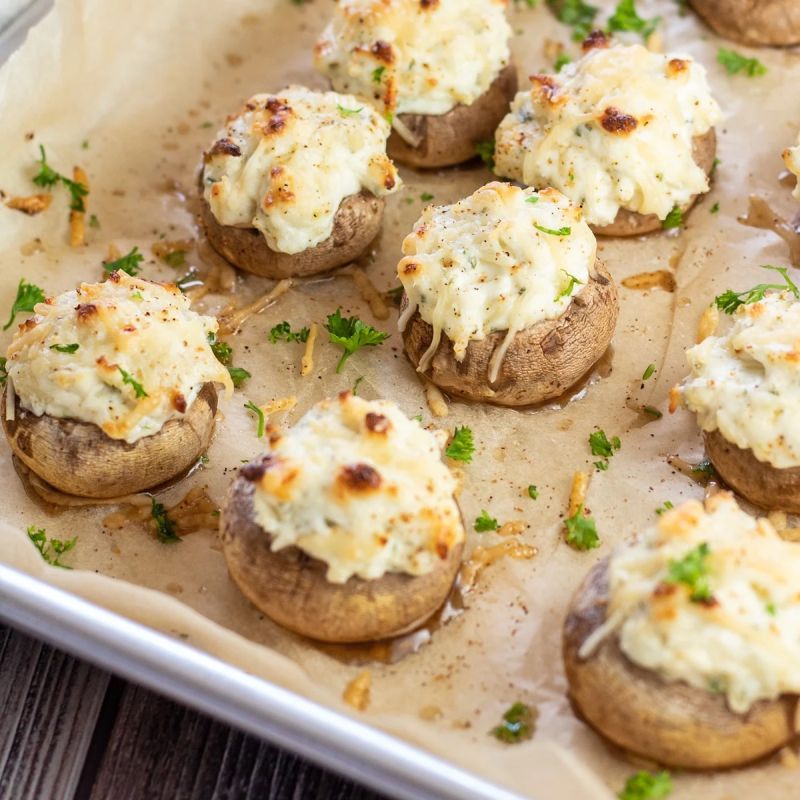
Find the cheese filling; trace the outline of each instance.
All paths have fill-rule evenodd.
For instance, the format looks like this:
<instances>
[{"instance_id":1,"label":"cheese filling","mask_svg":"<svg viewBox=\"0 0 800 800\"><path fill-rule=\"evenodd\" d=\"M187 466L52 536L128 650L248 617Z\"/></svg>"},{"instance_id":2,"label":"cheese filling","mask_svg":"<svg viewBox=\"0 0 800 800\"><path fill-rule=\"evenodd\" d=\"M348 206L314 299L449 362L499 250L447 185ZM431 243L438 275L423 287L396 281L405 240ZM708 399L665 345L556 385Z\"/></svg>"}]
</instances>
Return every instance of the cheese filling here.
<instances>
[{"instance_id":1,"label":"cheese filling","mask_svg":"<svg viewBox=\"0 0 800 800\"><path fill-rule=\"evenodd\" d=\"M334 17L316 46L316 67L330 79L334 89L366 98L384 113L405 114L444 115L459 104L470 105L486 92L509 61L510 53L508 44L512 31L505 17L506 0L360 0L339 0Z\"/></svg>"},{"instance_id":2,"label":"cheese filling","mask_svg":"<svg viewBox=\"0 0 800 800\"><path fill-rule=\"evenodd\" d=\"M593 48L578 61L565 66L557 75L532 75L532 91L519 93L496 135L496 173L535 187L554 186L583 208L587 223L600 226L612 223L621 209L665 218L676 207L686 206L694 195L709 191L708 175L693 160L693 139L707 133L721 118L720 109L710 92L704 67L690 59L653 53L640 45L618 46Z\"/></svg>"},{"instance_id":3,"label":"cheese filling","mask_svg":"<svg viewBox=\"0 0 800 800\"><path fill-rule=\"evenodd\" d=\"M400 319L401 331L416 311L434 330L433 340L418 367L425 372L438 347L443 333L452 341L456 360L463 361L470 341L485 339L492 332L507 331L504 346L496 350L490 369L490 380L496 380L505 350L516 333L541 321L560 317L587 282L596 256L596 240L578 209L563 194L551 189L537 192L494 181L476 191L473 195L451 206L428 206L403 245L404 258L398 264L398 275L409 301Z\"/></svg>"},{"instance_id":4,"label":"cheese filling","mask_svg":"<svg viewBox=\"0 0 800 800\"><path fill-rule=\"evenodd\" d=\"M800 179L800 143L797 146L785 150L783 154L784 161L790 172ZM800 181L799 179L793 193L795 198L800 200ZM800 142L800 137L798 137L798 141Z\"/></svg>"},{"instance_id":5,"label":"cheese filling","mask_svg":"<svg viewBox=\"0 0 800 800\"><path fill-rule=\"evenodd\" d=\"M701 429L708 432L718 430L726 440L743 449L751 449L756 458L777 468L800 467L800 327L800 304L790 292L767 294L763 301L740 306L735 313L733 326L726 335L710 337L686 352L691 372L680 387L685 405L696 414Z\"/></svg>"},{"instance_id":6,"label":"cheese filling","mask_svg":"<svg viewBox=\"0 0 800 800\"><path fill-rule=\"evenodd\" d=\"M655 671L668 681L683 681L696 688L724 694L732 711L744 714L756 701L774 699L785 693L800 693L800 545L782 540L767 519L756 519L741 511L731 496L722 492L707 501L705 509L699 501L691 501L663 515L658 524L637 541L619 549L609 561L610 599L608 618L617 621L620 648L636 664Z\"/></svg>"},{"instance_id":7,"label":"cheese filling","mask_svg":"<svg viewBox=\"0 0 800 800\"><path fill-rule=\"evenodd\" d=\"M424 575L443 563L465 536L455 497L456 480L441 459L442 439L406 417L391 401L370 401L343 392L338 398L319 402L288 433L271 437L271 450L264 460L265 470L254 491L255 520L272 537L273 552L293 545L328 565L327 580L344 584L352 575L370 581L391 572Z\"/></svg>"},{"instance_id":8,"label":"cheese filling","mask_svg":"<svg viewBox=\"0 0 800 800\"><path fill-rule=\"evenodd\" d=\"M390 124L362 100L332 92L316 92L294 85L278 95L259 94L251 98L237 115L231 117L206 155L203 176L205 199L220 225L259 229L271 250L294 255L320 244L331 236L339 207L345 198L366 191L380 198L398 189L401 181L385 150Z\"/></svg>"},{"instance_id":9,"label":"cheese filling","mask_svg":"<svg viewBox=\"0 0 800 800\"><path fill-rule=\"evenodd\" d=\"M191 311L189 301L173 286L163 286L117 272L103 283L82 285L36 306L34 316L19 326L7 353L7 374L22 407L38 416L45 414L61 419L72 419L97 425L107 436L133 444L144 437L158 433L167 421L183 417L206 382L220 383L232 392L231 377L209 347L208 335L217 332L217 320Z\"/></svg>"}]
</instances>

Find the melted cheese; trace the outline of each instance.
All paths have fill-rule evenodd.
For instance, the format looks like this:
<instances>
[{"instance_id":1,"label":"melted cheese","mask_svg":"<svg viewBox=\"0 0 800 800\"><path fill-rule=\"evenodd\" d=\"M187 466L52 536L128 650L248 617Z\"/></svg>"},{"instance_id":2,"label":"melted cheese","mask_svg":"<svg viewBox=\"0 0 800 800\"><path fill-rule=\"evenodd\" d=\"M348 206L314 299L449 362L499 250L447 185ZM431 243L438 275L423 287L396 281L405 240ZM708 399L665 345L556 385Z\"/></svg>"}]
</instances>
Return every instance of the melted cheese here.
<instances>
[{"instance_id":1,"label":"melted cheese","mask_svg":"<svg viewBox=\"0 0 800 800\"><path fill-rule=\"evenodd\" d=\"M397 189L401 182L394 167L386 154L386 141L390 133L389 124L368 105L351 96L327 92L316 92L294 85L276 96L263 94L252 97L238 114L230 118L205 157L204 196L218 222L225 226L253 227L261 231L272 250L289 254L300 253L325 241L333 232L335 216L343 200L364 190L378 197L384 196Z\"/></svg>"},{"instance_id":2,"label":"melted cheese","mask_svg":"<svg viewBox=\"0 0 800 800\"><path fill-rule=\"evenodd\" d=\"M354 575L370 581L392 571L418 576L433 571L464 538L460 513L453 496L457 482L441 459L442 440L405 416L391 401L368 401L344 392L339 398L318 403L285 435L273 440L265 472L254 493L255 518L262 528L271 534L273 551L293 545L328 565L327 580L341 584Z\"/></svg>"},{"instance_id":3,"label":"melted cheese","mask_svg":"<svg viewBox=\"0 0 800 800\"><path fill-rule=\"evenodd\" d=\"M512 32L505 16L505 0L339 0L334 18L316 46L316 63L319 70L328 76L336 90L355 94L370 101L385 113L443 115L459 104L470 105L487 90L510 59L508 42Z\"/></svg>"},{"instance_id":4,"label":"melted cheese","mask_svg":"<svg viewBox=\"0 0 800 800\"><path fill-rule=\"evenodd\" d=\"M496 173L535 187L554 186L583 207L587 222L599 226L611 223L621 208L664 219L675 206L684 206L692 196L709 190L708 177L692 158L693 138L707 133L722 117L718 106L710 93L704 67L688 58L652 53L640 45L626 46L593 49L575 63L565 66L559 74L532 76L533 90L519 93L496 135Z\"/></svg>"},{"instance_id":5,"label":"melted cheese","mask_svg":"<svg viewBox=\"0 0 800 800\"><path fill-rule=\"evenodd\" d=\"M784 151L783 156L786 165L790 172L800 179L800 144L796 146L788 149ZM798 180L798 183L794 190L794 197L800 200L800 180ZM800 142L800 137L798 137L798 141Z\"/></svg>"},{"instance_id":6,"label":"melted cheese","mask_svg":"<svg viewBox=\"0 0 800 800\"><path fill-rule=\"evenodd\" d=\"M726 335L710 337L686 352L691 372L682 385L683 400L688 408L696 413L700 427L705 431L719 430L725 439L743 449L750 449L759 460L778 468L800 467L800 303L789 292L782 294L770 294L761 302L740 306L736 312L733 326Z\"/></svg>"},{"instance_id":7,"label":"melted cheese","mask_svg":"<svg viewBox=\"0 0 800 800\"><path fill-rule=\"evenodd\" d=\"M470 341L483 339L492 331L508 331L506 340L509 344L515 333L543 320L560 317L587 281L596 257L596 240L577 208L555 189L538 193L495 181L476 191L473 195L451 206L428 207L403 244L404 256L397 269L409 302L400 320L401 330L416 310L434 328L433 340L418 369L425 371L444 333L453 343L455 357L463 361Z\"/></svg>"},{"instance_id":8,"label":"melted cheese","mask_svg":"<svg viewBox=\"0 0 800 800\"><path fill-rule=\"evenodd\" d=\"M656 671L668 681L683 681L697 688L724 693L733 712L745 713L754 702L800 691L800 546L781 539L767 519L756 519L742 512L729 494L719 494L707 502L705 509L699 501L691 501L664 515L657 526L637 541L620 549L612 556L609 567L610 587L609 620L617 620L619 643L624 653L638 665ZM705 559L712 601L693 602L690 587L670 581L670 563L679 561L705 543L709 552Z\"/></svg>"},{"instance_id":9,"label":"melted cheese","mask_svg":"<svg viewBox=\"0 0 800 800\"><path fill-rule=\"evenodd\" d=\"M164 286L116 272L104 283L82 285L36 306L35 315L20 326L7 353L7 371L22 407L38 416L45 414L62 419L74 419L99 426L108 437L132 443L158 432L168 420L179 418L189 409L205 382L217 382L232 391L231 377L209 348L208 335L217 331L217 320L192 312L189 302L174 286ZM79 345L73 352L60 352L55 346ZM133 381L141 387L139 398ZM123 370L131 379L126 384Z\"/></svg>"}]
</instances>

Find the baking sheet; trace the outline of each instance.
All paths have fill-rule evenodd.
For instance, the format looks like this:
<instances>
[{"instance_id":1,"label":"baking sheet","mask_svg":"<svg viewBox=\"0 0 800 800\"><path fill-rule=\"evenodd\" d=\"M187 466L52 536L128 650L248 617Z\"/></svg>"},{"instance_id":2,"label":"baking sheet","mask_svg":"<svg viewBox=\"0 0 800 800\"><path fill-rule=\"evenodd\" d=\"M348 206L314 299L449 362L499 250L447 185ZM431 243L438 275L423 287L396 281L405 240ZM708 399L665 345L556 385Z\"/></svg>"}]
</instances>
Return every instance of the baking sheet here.
<instances>
[{"instance_id":1,"label":"baking sheet","mask_svg":"<svg viewBox=\"0 0 800 800\"><path fill-rule=\"evenodd\" d=\"M761 193L789 217L795 210L789 187L778 182L781 149L794 141L800 122L796 98L800 60L793 52L757 52L770 69L762 79L730 78L714 62L718 41L670 2L639 2L642 16L662 15L666 49L687 52L707 63L714 91L728 115L720 128L720 164L714 190L697 206L681 236L601 243L600 254L617 280L659 268L675 273L676 292L620 290L622 311L606 376L565 408L522 412L454 403L444 424L472 426L478 447L460 499L467 521L485 508L502 521L525 518L529 526L522 538L539 550L532 561L504 560L487 568L466 600L467 610L436 632L431 642L395 665L372 664L371 705L359 718L531 797L609 797L636 768L575 719L567 705L560 659L560 629L569 596L587 570L617 542L655 520L655 507L702 494L702 489L667 466L668 454L700 459L699 437L691 418L682 412L648 424L625 404L649 362L659 369L638 400L665 409L667 390L684 374L683 348L693 341L699 316L713 295L728 287L745 288L759 279L759 263L786 263L785 245L772 234L737 224L751 191ZM62 0L0 73L0 133L6 149L0 168L0 188L10 195L31 193L38 143L46 145L51 164L66 172L79 162L92 181L89 209L101 222L89 232L89 246L76 251L66 246L66 198L37 218L0 208L0 308L9 308L20 276L54 293L100 277L108 243L145 252L159 239L196 238L194 180L200 154L222 118L253 92L277 90L290 81L324 86L311 67L310 48L333 8L329 0L298 6L283 1L232 0L224 4L142 1L133 8L120 0ZM113 610L179 637L219 658L337 710L356 714L340 700L344 687L363 667L333 657L270 624L246 602L228 579L215 533L196 532L174 547L163 546L134 526L116 532L102 529L106 508L52 512L31 501L15 475L5 441L0 446L0 555L3 561ZM162 497L169 504L199 482L219 501L238 464L260 451L254 424L242 405L295 394L299 403L284 419L289 424L322 396L351 387L362 374L361 395L394 398L409 414L431 419L420 384L403 356L393 321L377 323L348 277L338 277L297 286L234 338L235 362L254 375L223 412L207 467ZM403 237L421 211L424 191L440 203L454 201L491 178L478 166L423 175L401 168L407 188L389 201L386 225L368 273L379 288L391 287ZM394 334L387 344L355 355L342 375L334 374L339 353L332 346L318 346L315 376L299 378L299 345L268 345L265 333L284 318L296 326L321 321L338 306ZM562 542L561 523L573 470L591 468L587 436L596 425L623 439L608 471L593 475L588 502L604 545L591 553L575 553ZM676 775L678 798L786 797L799 775L775 759L750 769L718 775ZM543 9L522 5L511 11L516 56L522 75L545 68L544 40L569 41L569 33ZM486 734L516 699L538 707L538 732L531 742L508 748ZM54 536L79 536L70 572L46 567L23 533L33 523ZM237 302L243 303L269 289L269 282L248 276L237 283ZM174 280L176 272L149 256L143 275ZM202 267L214 258L201 242L187 260ZM470 534L470 546L495 542L493 534ZM539 501L524 496L529 483L539 485ZM227 300L211 297L205 307L216 312Z\"/></svg>"}]
</instances>

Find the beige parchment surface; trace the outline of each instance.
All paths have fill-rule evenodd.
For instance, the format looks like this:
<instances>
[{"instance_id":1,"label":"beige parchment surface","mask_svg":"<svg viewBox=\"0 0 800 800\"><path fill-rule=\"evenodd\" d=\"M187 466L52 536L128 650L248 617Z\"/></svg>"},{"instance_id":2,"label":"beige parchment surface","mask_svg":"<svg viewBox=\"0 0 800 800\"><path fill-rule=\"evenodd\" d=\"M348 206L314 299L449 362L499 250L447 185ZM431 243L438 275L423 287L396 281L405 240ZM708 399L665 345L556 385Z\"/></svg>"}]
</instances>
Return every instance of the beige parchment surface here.
<instances>
[{"instance_id":1,"label":"beige parchment surface","mask_svg":"<svg viewBox=\"0 0 800 800\"><path fill-rule=\"evenodd\" d=\"M653 522L658 505L702 495L702 488L668 467L670 453L698 461L702 450L694 422L685 412L650 423L625 406L630 394L665 411L667 391L684 373L683 348L693 341L700 313L717 292L754 284L762 263L786 263L785 245L772 234L737 224L751 191L760 193L787 216L796 210L787 185L779 183L781 149L793 142L800 126L800 57L790 52L758 52L770 71L762 78L729 77L714 61L719 41L671 1L638 3L643 16L662 15L666 49L690 53L704 62L727 118L718 128L720 166L713 191L696 207L682 235L600 243L600 252L617 280L656 268L674 272L676 292L620 290L622 310L607 376L566 407L522 412L452 403L445 425L471 425L478 447L460 499L467 521L485 508L502 521L522 518L529 524L522 538L539 549L533 561L501 561L483 572L463 614L447 623L422 650L391 666L373 665L372 703L361 718L532 798L610 797L636 767L571 715L560 658L560 630L568 600L584 573L616 543ZM89 208L101 221L84 249L67 247L67 200L60 193L50 210L34 218L0 207L0 309L8 309L21 276L55 294L102 275L101 261L111 240L125 253L135 244L148 255L144 276L174 280L177 272L149 255L158 237L198 239L194 175L219 122L253 92L276 91L291 81L323 87L311 64L310 48L333 8L330 0L295 6L287 0L229 0L219 3L178 0L57 0L56 7L0 72L0 187L9 195L32 193L38 143L46 144L51 164L65 172L81 163L92 181ZM163 546L135 526L112 533L101 526L107 509L55 511L29 499L14 471L6 442L0 443L0 557L3 561L163 631L179 635L211 654L345 713L354 713L340 701L343 688L360 670L275 627L246 602L228 578L214 531L194 533L176 546ZM431 419L420 385L402 353L395 317L377 324L349 278L333 277L296 287L234 337L235 361L254 376L223 409L207 467L162 496L167 504L201 482L219 503L237 465L258 453L261 445L242 404L295 394L299 403L282 421L290 423L322 397L350 387L362 375L361 395L394 398L409 414ZM368 273L380 289L393 285L401 240L421 211L425 191L441 203L457 200L491 178L484 166L424 174L401 169L406 188L389 201L386 225ZM337 306L393 333L386 345L356 354L341 376L334 373L338 350L318 345L316 374L299 377L300 346L266 342L268 329L285 318L296 326L320 321ZM574 469L592 468L587 436L596 425L623 440L608 472L594 474L588 500L602 539L601 549L577 554L563 543L560 525ZM800 775L775 760L729 774L676 775L676 798L791 797ZM515 54L522 76L549 66L543 44L549 37L577 48L545 9L512 8ZM486 733L516 699L538 707L536 738L515 748L501 745ZM74 572L46 567L23 533L33 523L54 536L80 536L68 559ZM236 296L241 304L270 288L268 281L240 276ZM215 258L201 241L188 262L202 266ZM429 705L441 709L441 719L425 722L418 712ZM639 379L651 361L659 369L642 392ZM225 299L210 296L202 309L217 312ZM470 534L470 545L495 541L493 534ZM531 482L540 488L536 503L524 494ZM42 251L27 254L37 237ZM615 4L605 1L601 21Z\"/></svg>"}]
</instances>

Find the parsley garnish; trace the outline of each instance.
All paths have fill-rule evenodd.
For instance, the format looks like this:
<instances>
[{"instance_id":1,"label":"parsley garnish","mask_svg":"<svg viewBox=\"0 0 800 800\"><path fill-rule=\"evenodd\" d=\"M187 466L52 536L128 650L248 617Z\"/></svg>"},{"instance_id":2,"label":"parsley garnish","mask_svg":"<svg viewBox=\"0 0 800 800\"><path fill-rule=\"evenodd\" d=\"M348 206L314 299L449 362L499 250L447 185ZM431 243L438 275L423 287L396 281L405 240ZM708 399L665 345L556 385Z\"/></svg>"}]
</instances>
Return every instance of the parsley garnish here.
<instances>
[{"instance_id":1,"label":"parsley garnish","mask_svg":"<svg viewBox=\"0 0 800 800\"><path fill-rule=\"evenodd\" d=\"M566 540L573 548L580 550L590 550L598 547L600 543L595 521L591 516L583 515L584 507L580 506L574 515L566 519L564 523L567 531Z\"/></svg>"},{"instance_id":2,"label":"parsley garnish","mask_svg":"<svg viewBox=\"0 0 800 800\"><path fill-rule=\"evenodd\" d=\"M174 250L166 253L163 257L163 261L168 265L174 268L182 268L185 264L186 252L182 250Z\"/></svg>"},{"instance_id":3,"label":"parsley garnish","mask_svg":"<svg viewBox=\"0 0 800 800\"><path fill-rule=\"evenodd\" d=\"M121 367L117 366L123 380L123 385L127 384L133 388L136 399L144 398L149 396L143 387L141 383L137 382L132 376Z\"/></svg>"},{"instance_id":4,"label":"parsley garnish","mask_svg":"<svg viewBox=\"0 0 800 800\"><path fill-rule=\"evenodd\" d=\"M538 499L539 494L538 489L536 485L529 485L527 488L527 493L530 498L534 500Z\"/></svg>"},{"instance_id":5,"label":"parsley garnish","mask_svg":"<svg viewBox=\"0 0 800 800\"><path fill-rule=\"evenodd\" d=\"M27 527L27 535L45 561L51 565L67 569L72 569L72 568L60 562L60 557L65 553L73 549L77 542L78 536L66 541L52 538L48 541L45 529L32 526Z\"/></svg>"},{"instance_id":6,"label":"parsley garnish","mask_svg":"<svg viewBox=\"0 0 800 800\"><path fill-rule=\"evenodd\" d=\"M251 377L251 374L246 370L244 368L232 366L228 366L227 369L231 378L234 388L240 388L245 381Z\"/></svg>"},{"instance_id":7,"label":"parsley garnish","mask_svg":"<svg viewBox=\"0 0 800 800\"><path fill-rule=\"evenodd\" d=\"M743 73L749 77L763 76L767 71L766 66L756 58L748 58L732 50L724 48L719 48L717 55L717 61L725 68L729 75L733 75Z\"/></svg>"},{"instance_id":8,"label":"parsley garnish","mask_svg":"<svg viewBox=\"0 0 800 800\"><path fill-rule=\"evenodd\" d=\"M573 275L562 268L561 271L567 276L568 280L567 284L563 290L557 295L556 300L571 296L576 285L583 285L584 282L578 279Z\"/></svg>"},{"instance_id":9,"label":"parsley garnish","mask_svg":"<svg viewBox=\"0 0 800 800\"><path fill-rule=\"evenodd\" d=\"M495 166L495 140L489 140L491 141L480 142L475 145L475 150L477 154L490 171L494 172Z\"/></svg>"},{"instance_id":10,"label":"parsley garnish","mask_svg":"<svg viewBox=\"0 0 800 800\"><path fill-rule=\"evenodd\" d=\"M672 501L666 500L661 507L656 508L656 515L660 516L666 513L670 510L674 509L674 505Z\"/></svg>"},{"instance_id":11,"label":"parsley garnish","mask_svg":"<svg viewBox=\"0 0 800 800\"><path fill-rule=\"evenodd\" d=\"M652 377L656 370L656 366L654 363L650 363L646 368L642 376L642 381L645 381Z\"/></svg>"},{"instance_id":12,"label":"parsley garnish","mask_svg":"<svg viewBox=\"0 0 800 800\"><path fill-rule=\"evenodd\" d=\"M83 199L88 193L88 188L84 185L68 178L53 169L47 162L45 149L41 144L39 148L41 156L38 162L40 166L39 172L33 177L33 182L40 187L49 188L60 182L67 188L71 196L70 207L72 211L85 212L85 207Z\"/></svg>"},{"instance_id":13,"label":"parsley garnish","mask_svg":"<svg viewBox=\"0 0 800 800\"><path fill-rule=\"evenodd\" d=\"M573 28L572 37L574 41L582 41L588 36L592 29L594 20L599 9L580 0L547 0L548 5L559 21Z\"/></svg>"},{"instance_id":14,"label":"parsley garnish","mask_svg":"<svg viewBox=\"0 0 800 800\"><path fill-rule=\"evenodd\" d=\"M257 437L261 439L264 435L266 422L264 411L259 407L255 405L252 401L249 401L243 406L248 410L254 413L257 418Z\"/></svg>"},{"instance_id":15,"label":"parsley garnish","mask_svg":"<svg viewBox=\"0 0 800 800\"><path fill-rule=\"evenodd\" d=\"M363 110L363 106L359 108L355 109L349 109L338 104L337 105L337 109L340 115L345 118L351 117L360 114Z\"/></svg>"},{"instance_id":16,"label":"parsley garnish","mask_svg":"<svg viewBox=\"0 0 800 800\"><path fill-rule=\"evenodd\" d=\"M667 583L684 585L690 589L690 598L692 602L706 602L712 599L712 594L709 582L709 567L707 561L710 551L708 543L703 543L691 551L681 560L671 560L669 563Z\"/></svg>"},{"instance_id":17,"label":"parsley garnish","mask_svg":"<svg viewBox=\"0 0 800 800\"><path fill-rule=\"evenodd\" d=\"M7 359L4 357L0 357L0 386L5 386L8 377L7 366Z\"/></svg>"},{"instance_id":18,"label":"parsley garnish","mask_svg":"<svg viewBox=\"0 0 800 800\"><path fill-rule=\"evenodd\" d=\"M425 192L420 195L420 200L423 202L429 202L433 200L434 199L434 195L427 192Z\"/></svg>"},{"instance_id":19,"label":"parsley garnish","mask_svg":"<svg viewBox=\"0 0 800 800\"><path fill-rule=\"evenodd\" d=\"M589 446L593 455L604 457L602 461L594 462L594 466L599 470L607 470L609 465L609 459L615 454L613 453L621 448L621 439L616 435L609 440L605 432L601 429L591 433L588 438Z\"/></svg>"},{"instance_id":20,"label":"parsley garnish","mask_svg":"<svg viewBox=\"0 0 800 800\"><path fill-rule=\"evenodd\" d=\"M500 527L497 519L490 517L486 510L482 510L480 515L475 519L474 528L476 532L481 532L496 531Z\"/></svg>"},{"instance_id":21,"label":"parsley garnish","mask_svg":"<svg viewBox=\"0 0 800 800\"><path fill-rule=\"evenodd\" d=\"M715 214L719 212L720 210L720 203L716 201L710 209L710 214Z\"/></svg>"},{"instance_id":22,"label":"parsley garnish","mask_svg":"<svg viewBox=\"0 0 800 800\"><path fill-rule=\"evenodd\" d=\"M660 16L649 20L642 19L637 13L634 0L620 0L613 14L608 21L609 30L615 32L624 31L638 33L645 40L654 32L660 21Z\"/></svg>"},{"instance_id":23,"label":"parsley garnish","mask_svg":"<svg viewBox=\"0 0 800 800\"><path fill-rule=\"evenodd\" d=\"M79 343L72 343L70 344L55 344L51 345L49 349L54 350L61 353L72 354L76 352L79 348Z\"/></svg>"},{"instance_id":24,"label":"parsley garnish","mask_svg":"<svg viewBox=\"0 0 800 800\"><path fill-rule=\"evenodd\" d=\"M310 330L307 326L294 333L291 329L290 322L284 321L271 328L268 339L273 344L279 341L306 343Z\"/></svg>"},{"instance_id":25,"label":"parsley garnish","mask_svg":"<svg viewBox=\"0 0 800 800\"><path fill-rule=\"evenodd\" d=\"M767 613L771 616L777 616L777 608L774 602L770 601L765 604L765 609Z\"/></svg>"},{"instance_id":26,"label":"parsley garnish","mask_svg":"<svg viewBox=\"0 0 800 800\"><path fill-rule=\"evenodd\" d=\"M17 314L24 313L33 312L35 305L46 300L45 295L42 289L34 284L28 283L22 278L19 283L16 296L12 305L10 317L7 323L4 325L3 330L10 328Z\"/></svg>"},{"instance_id":27,"label":"parsley garnish","mask_svg":"<svg viewBox=\"0 0 800 800\"><path fill-rule=\"evenodd\" d=\"M567 226L562 227L558 229L554 229L539 225L538 223L533 223L534 227L541 232L556 236L562 237L567 236L571 234L571 227Z\"/></svg>"},{"instance_id":28,"label":"parsley garnish","mask_svg":"<svg viewBox=\"0 0 800 800\"><path fill-rule=\"evenodd\" d=\"M98 218L95 214L91 214L89 218L89 223L88 223L90 227L98 230L101 226L100 222Z\"/></svg>"},{"instance_id":29,"label":"parsley garnish","mask_svg":"<svg viewBox=\"0 0 800 800\"><path fill-rule=\"evenodd\" d=\"M336 368L337 373L341 372L348 358L363 347L379 345L389 337L389 335L365 324L357 317L343 318L339 308L333 314L327 316L326 330L328 330L330 342L342 347L344 352Z\"/></svg>"},{"instance_id":30,"label":"parsley garnish","mask_svg":"<svg viewBox=\"0 0 800 800\"><path fill-rule=\"evenodd\" d=\"M650 416L654 417L655 419L659 419L663 417L663 413L658 409L653 406L649 405L642 406L642 411Z\"/></svg>"},{"instance_id":31,"label":"parsley garnish","mask_svg":"<svg viewBox=\"0 0 800 800\"><path fill-rule=\"evenodd\" d=\"M233 353L232 347L226 342L216 339L215 333L209 333L208 338L209 344L214 355L220 363L226 366L235 388L240 388L244 381L251 377L250 373L246 370L232 365Z\"/></svg>"},{"instance_id":32,"label":"parsley garnish","mask_svg":"<svg viewBox=\"0 0 800 800\"><path fill-rule=\"evenodd\" d=\"M446 456L450 459L467 463L471 463L475 448L472 430L466 426L462 426L455 429L452 439L444 451Z\"/></svg>"},{"instance_id":33,"label":"parsley garnish","mask_svg":"<svg viewBox=\"0 0 800 800\"><path fill-rule=\"evenodd\" d=\"M176 543L181 541L175 530L174 522L170 519L164 506L160 503L151 494L151 516L155 523L158 540L163 543L168 544Z\"/></svg>"},{"instance_id":34,"label":"parsley garnish","mask_svg":"<svg viewBox=\"0 0 800 800\"><path fill-rule=\"evenodd\" d=\"M662 229L666 230L679 228L683 226L684 222L682 209L676 205L668 214L662 222Z\"/></svg>"},{"instance_id":35,"label":"parsley garnish","mask_svg":"<svg viewBox=\"0 0 800 800\"><path fill-rule=\"evenodd\" d=\"M561 52L556 58L553 64L553 68L556 73L559 73L567 64L571 63L572 59L568 54Z\"/></svg>"},{"instance_id":36,"label":"parsley garnish","mask_svg":"<svg viewBox=\"0 0 800 800\"><path fill-rule=\"evenodd\" d=\"M377 84L379 84L382 82L383 76L386 70L386 66L380 66L373 70L372 75L372 81Z\"/></svg>"},{"instance_id":37,"label":"parsley garnish","mask_svg":"<svg viewBox=\"0 0 800 800\"><path fill-rule=\"evenodd\" d=\"M351 391L354 396L358 396L358 389L360 385L364 379L363 375L357 378L354 383Z\"/></svg>"},{"instance_id":38,"label":"parsley garnish","mask_svg":"<svg viewBox=\"0 0 800 800\"><path fill-rule=\"evenodd\" d=\"M618 795L619 800L663 800L673 791L673 785L669 773L665 771L656 774L645 771L640 771L629 778L623 789Z\"/></svg>"},{"instance_id":39,"label":"parsley garnish","mask_svg":"<svg viewBox=\"0 0 800 800\"><path fill-rule=\"evenodd\" d=\"M134 246L132 250L127 254L112 262L103 262L104 273L109 274L118 271L124 272L131 276L137 275L141 270L139 264L144 260L144 256L138 251L138 246Z\"/></svg>"},{"instance_id":40,"label":"parsley garnish","mask_svg":"<svg viewBox=\"0 0 800 800\"><path fill-rule=\"evenodd\" d=\"M785 284L759 284L749 290L737 293L729 290L715 298L715 305L726 314L732 314L741 306L757 302L763 300L769 290L785 291L790 290L796 298L800 299L800 288L788 277L788 268L762 264L762 268L777 272L784 278Z\"/></svg>"},{"instance_id":41,"label":"parsley garnish","mask_svg":"<svg viewBox=\"0 0 800 800\"><path fill-rule=\"evenodd\" d=\"M535 730L536 714L530 707L520 702L515 702L503 715L501 723L496 727L492 729L491 734L504 743L513 744L532 738Z\"/></svg>"},{"instance_id":42,"label":"parsley garnish","mask_svg":"<svg viewBox=\"0 0 800 800\"><path fill-rule=\"evenodd\" d=\"M691 471L693 475L698 475L702 479L709 481L713 479L716 473L714 468L709 459L704 459L693 467Z\"/></svg>"}]
</instances>

